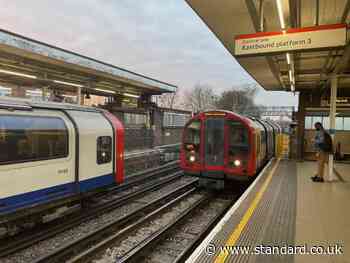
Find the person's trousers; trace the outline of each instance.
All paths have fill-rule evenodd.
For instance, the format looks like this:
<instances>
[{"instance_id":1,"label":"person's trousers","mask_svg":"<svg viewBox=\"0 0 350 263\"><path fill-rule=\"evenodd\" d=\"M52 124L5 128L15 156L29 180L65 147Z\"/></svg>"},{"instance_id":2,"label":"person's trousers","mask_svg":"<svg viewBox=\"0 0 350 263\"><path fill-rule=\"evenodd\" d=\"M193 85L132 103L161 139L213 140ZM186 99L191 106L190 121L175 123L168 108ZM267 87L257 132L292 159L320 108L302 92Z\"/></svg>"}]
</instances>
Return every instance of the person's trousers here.
<instances>
[{"instance_id":1,"label":"person's trousers","mask_svg":"<svg viewBox=\"0 0 350 263\"><path fill-rule=\"evenodd\" d=\"M322 178L324 177L324 169L326 162L328 165L329 155L330 154L321 151L317 153L318 170L318 172L317 176L318 176Z\"/></svg>"}]
</instances>

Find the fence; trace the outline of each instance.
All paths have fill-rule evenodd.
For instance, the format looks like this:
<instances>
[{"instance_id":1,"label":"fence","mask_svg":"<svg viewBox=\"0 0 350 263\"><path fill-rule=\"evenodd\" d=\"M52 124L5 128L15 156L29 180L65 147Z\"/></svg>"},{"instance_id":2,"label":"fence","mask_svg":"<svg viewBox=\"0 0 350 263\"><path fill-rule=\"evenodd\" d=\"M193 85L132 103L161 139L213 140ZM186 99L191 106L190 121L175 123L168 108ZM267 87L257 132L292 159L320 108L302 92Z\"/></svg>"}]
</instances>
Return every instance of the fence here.
<instances>
[{"instance_id":1,"label":"fence","mask_svg":"<svg viewBox=\"0 0 350 263\"><path fill-rule=\"evenodd\" d=\"M139 108L135 109L121 108L106 108L120 119L125 128L125 150L128 151L147 149L157 146L178 143L181 141L182 129L191 116L191 112L172 109L161 108L143 109Z\"/></svg>"}]
</instances>

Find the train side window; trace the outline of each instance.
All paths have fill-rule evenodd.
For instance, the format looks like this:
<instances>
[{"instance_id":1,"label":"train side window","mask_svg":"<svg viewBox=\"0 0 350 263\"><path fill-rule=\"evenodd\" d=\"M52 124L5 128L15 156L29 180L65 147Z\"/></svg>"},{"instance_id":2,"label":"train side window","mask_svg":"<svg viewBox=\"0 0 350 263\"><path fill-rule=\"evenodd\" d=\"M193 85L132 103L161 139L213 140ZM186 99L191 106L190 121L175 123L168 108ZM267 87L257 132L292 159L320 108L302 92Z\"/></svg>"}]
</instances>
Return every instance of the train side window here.
<instances>
[{"instance_id":1,"label":"train side window","mask_svg":"<svg viewBox=\"0 0 350 263\"><path fill-rule=\"evenodd\" d=\"M57 117L26 116L14 115L0 115L0 165L55 159L60 158L68 157L68 130L63 120Z\"/></svg>"},{"instance_id":2,"label":"train side window","mask_svg":"<svg viewBox=\"0 0 350 263\"><path fill-rule=\"evenodd\" d=\"M112 156L112 140L111 136L101 136L97 138L97 164L103 164L111 162Z\"/></svg>"},{"instance_id":3,"label":"train side window","mask_svg":"<svg viewBox=\"0 0 350 263\"><path fill-rule=\"evenodd\" d=\"M263 130L261 131L262 143L265 144L266 144L266 134L265 130Z\"/></svg>"}]
</instances>

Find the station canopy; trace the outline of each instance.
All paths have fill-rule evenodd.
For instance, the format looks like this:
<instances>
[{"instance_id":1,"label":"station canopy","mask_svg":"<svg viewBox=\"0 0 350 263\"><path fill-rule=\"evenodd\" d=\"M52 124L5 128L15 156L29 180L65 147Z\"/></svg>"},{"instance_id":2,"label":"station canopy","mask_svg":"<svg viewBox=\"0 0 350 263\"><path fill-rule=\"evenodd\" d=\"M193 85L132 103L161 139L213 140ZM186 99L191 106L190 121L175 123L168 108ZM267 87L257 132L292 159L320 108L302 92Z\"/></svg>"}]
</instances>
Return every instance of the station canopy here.
<instances>
[{"instance_id":1,"label":"station canopy","mask_svg":"<svg viewBox=\"0 0 350 263\"><path fill-rule=\"evenodd\" d=\"M338 78L338 88L350 87L350 49L349 42L346 37L349 20L350 0L223 0L186 0L189 5L217 37L226 48L237 60L244 69L266 90L275 90L298 91L305 89L323 88L330 84L330 78L336 74ZM246 46L242 47L243 42Z\"/></svg>"},{"instance_id":2,"label":"station canopy","mask_svg":"<svg viewBox=\"0 0 350 263\"><path fill-rule=\"evenodd\" d=\"M87 93L106 96L111 94L120 95L128 95L137 97L144 94L153 95L176 91L176 86L139 74L84 56L16 34L0 29L0 82L28 86L57 88L66 91L70 91L74 92L77 88L81 88L83 93Z\"/></svg>"}]
</instances>

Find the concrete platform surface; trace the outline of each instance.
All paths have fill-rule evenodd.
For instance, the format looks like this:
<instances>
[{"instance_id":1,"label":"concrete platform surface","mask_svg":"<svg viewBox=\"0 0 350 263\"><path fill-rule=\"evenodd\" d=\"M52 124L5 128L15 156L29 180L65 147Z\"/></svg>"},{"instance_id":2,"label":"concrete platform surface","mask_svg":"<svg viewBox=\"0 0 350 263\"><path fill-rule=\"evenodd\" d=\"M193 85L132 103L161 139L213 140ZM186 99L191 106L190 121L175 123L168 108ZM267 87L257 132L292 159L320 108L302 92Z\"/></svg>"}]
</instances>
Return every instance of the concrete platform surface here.
<instances>
[{"instance_id":1,"label":"concrete platform surface","mask_svg":"<svg viewBox=\"0 0 350 263\"><path fill-rule=\"evenodd\" d=\"M335 181L337 182L313 183L309 177L316 171L317 167L316 162L304 162L297 164L297 179L298 185L297 206L296 223L295 244L303 244L327 246L338 244L342 246L344 254L340 255L295 255L295 262L311 262L319 263L328 262L333 263L337 262L341 263L350 262L350 164L336 164L335 168L342 177L345 182Z\"/></svg>"},{"instance_id":2,"label":"concrete platform surface","mask_svg":"<svg viewBox=\"0 0 350 263\"><path fill-rule=\"evenodd\" d=\"M317 162L298 162L290 160L274 160L258 177L245 193L237 202L190 257L187 262L285 262L350 263L350 164L338 164L334 166L343 179L332 182L316 183L311 181L310 177L316 173Z\"/></svg>"}]
</instances>

